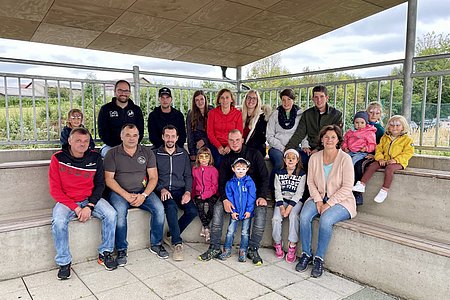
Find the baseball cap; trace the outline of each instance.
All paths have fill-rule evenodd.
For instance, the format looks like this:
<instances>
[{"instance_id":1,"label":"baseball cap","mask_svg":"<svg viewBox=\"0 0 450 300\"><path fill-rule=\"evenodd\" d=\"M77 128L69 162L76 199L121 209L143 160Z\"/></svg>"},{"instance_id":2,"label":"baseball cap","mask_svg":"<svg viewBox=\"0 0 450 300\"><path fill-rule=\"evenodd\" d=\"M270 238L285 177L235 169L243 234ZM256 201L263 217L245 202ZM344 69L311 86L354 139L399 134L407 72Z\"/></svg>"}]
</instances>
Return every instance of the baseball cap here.
<instances>
[{"instance_id":1,"label":"baseball cap","mask_svg":"<svg viewBox=\"0 0 450 300\"><path fill-rule=\"evenodd\" d=\"M232 163L232 167L233 167L237 164L240 163L244 164L248 167L250 166L250 162L247 160L243 158L238 158Z\"/></svg>"},{"instance_id":2,"label":"baseball cap","mask_svg":"<svg viewBox=\"0 0 450 300\"><path fill-rule=\"evenodd\" d=\"M160 98L163 94L169 95L168 96L172 97L171 92L171 90L169 88L165 87L164 87L160 89L158 94Z\"/></svg>"}]
</instances>

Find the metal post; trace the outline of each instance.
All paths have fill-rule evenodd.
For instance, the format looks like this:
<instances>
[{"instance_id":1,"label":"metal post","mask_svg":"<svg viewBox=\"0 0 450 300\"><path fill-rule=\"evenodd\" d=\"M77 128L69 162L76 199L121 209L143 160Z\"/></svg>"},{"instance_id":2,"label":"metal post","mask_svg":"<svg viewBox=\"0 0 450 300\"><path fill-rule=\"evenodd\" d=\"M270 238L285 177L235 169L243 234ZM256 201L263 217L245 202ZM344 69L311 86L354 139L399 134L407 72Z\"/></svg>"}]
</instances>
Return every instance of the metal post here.
<instances>
[{"instance_id":1,"label":"metal post","mask_svg":"<svg viewBox=\"0 0 450 300\"><path fill-rule=\"evenodd\" d=\"M415 52L416 29L417 13L417 0L408 0L408 6L407 27L406 38L405 57L403 69L404 77L403 92L402 113L405 118L409 121L411 121L412 100L413 84L412 71L413 73L413 60Z\"/></svg>"},{"instance_id":2,"label":"metal post","mask_svg":"<svg viewBox=\"0 0 450 300\"><path fill-rule=\"evenodd\" d=\"M238 66L236 69L236 78L237 96L237 105L240 105L241 103L241 81L242 71L241 66Z\"/></svg>"},{"instance_id":3,"label":"metal post","mask_svg":"<svg viewBox=\"0 0 450 300\"><path fill-rule=\"evenodd\" d=\"M133 66L133 72L134 90L134 101L139 107L140 103L140 81L139 70L139 66Z\"/></svg>"}]
</instances>

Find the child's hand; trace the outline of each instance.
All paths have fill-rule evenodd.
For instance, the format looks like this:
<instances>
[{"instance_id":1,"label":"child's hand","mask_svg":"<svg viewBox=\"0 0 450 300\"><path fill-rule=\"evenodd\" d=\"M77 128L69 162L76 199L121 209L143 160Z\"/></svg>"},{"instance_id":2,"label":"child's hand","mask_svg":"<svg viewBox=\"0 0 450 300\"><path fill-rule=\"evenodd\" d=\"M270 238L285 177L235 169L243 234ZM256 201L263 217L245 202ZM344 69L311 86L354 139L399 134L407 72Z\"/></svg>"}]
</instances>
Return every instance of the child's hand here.
<instances>
[{"instance_id":1,"label":"child's hand","mask_svg":"<svg viewBox=\"0 0 450 300\"><path fill-rule=\"evenodd\" d=\"M283 218L284 216L285 212L285 208L284 205L281 205L280 208L280 213Z\"/></svg>"},{"instance_id":2,"label":"child's hand","mask_svg":"<svg viewBox=\"0 0 450 300\"><path fill-rule=\"evenodd\" d=\"M361 148L360 151L361 152L367 152L367 147L365 146Z\"/></svg>"},{"instance_id":3,"label":"child's hand","mask_svg":"<svg viewBox=\"0 0 450 300\"><path fill-rule=\"evenodd\" d=\"M388 161L387 162L388 165L392 164L396 164L397 163L395 159L391 159Z\"/></svg>"},{"instance_id":4,"label":"child's hand","mask_svg":"<svg viewBox=\"0 0 450 300\"><path fill-rule=\"evenodd\" d=\"M380 159L378 162L380 166L384 167L385 166L386 166L387 161L383 159Z\"/></svg>"},{"instance_id":5,"label":"child's hand","mask_svg":"<svg viewBox=\"0 0 450 300\"><path fill-rule=\"evenodd\" d=\"M245 212L244 217L244 219L246 219L250 218L250 214L251 216L250 212Z\"/></svg>"},{"instance_id":6,"label":"child's hand","mask_svg":"<svg viewBox=\"0 0 450 300\"><path fill-rule=\"evenodd\" d=\"M232 219L237 220L238 220L238 213L234 212L235 213L231 213L231 215Z\"/></svg>"},{"instance_id":7,"label":"child's hand","mask_svg":"<svg viewBox=\"0 0 450 300\"><path fill-rule=\"evenodd\" d=\"M289 216L293 207L292 205L288 205L287 208L286 208L283 216L286 218Z\"/></svg>"}]
</instances>

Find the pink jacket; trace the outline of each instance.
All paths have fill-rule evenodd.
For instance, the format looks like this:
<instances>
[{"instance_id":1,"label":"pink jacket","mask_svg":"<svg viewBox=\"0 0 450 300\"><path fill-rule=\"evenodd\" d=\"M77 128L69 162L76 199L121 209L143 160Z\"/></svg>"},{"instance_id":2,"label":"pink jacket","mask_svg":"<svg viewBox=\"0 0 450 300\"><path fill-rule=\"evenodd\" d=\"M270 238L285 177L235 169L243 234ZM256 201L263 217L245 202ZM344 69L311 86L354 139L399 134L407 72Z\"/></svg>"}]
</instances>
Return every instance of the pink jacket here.
<instances>
[{"instance_id":1,"label":"pink jacket","mask_svg":"<svg viewBox=\"0 0 450 300\"><path fill-rule=\"evenodd\" d=\"M238 129L242 134L243 130L242 114L237 108L231 107L229 114L223 114L220 106L208 112L207 131L207 136L210 141L216 148L225 147L228 145L228 132L234 129Z\"/></svg>"},{"instance_id":2,"label":"pink jacket","mask_svg":"<svg viewBox=\"0 0 450 300\"><path fill-rule=\"evenodd\" d=\"M376 143L376 128L372 125L367 125L366 127L358 130L350 129L345 133L342 148L344 151L347 147L351 152L371 152L375 151ZM362 147L366 147L366 151L361 151Z\"/></svg>"},{"instance_id":3,"label":"pink jacket","mask_svg":"<svg viewBox=\"0 0 450 300\"><path fill-rule=\"evenodd\" d=\"M339 152L335 159L327 182L325 180L323 162L323 150L311 155L308 165L308 169L307 182L310 193L310 198L312 198L314 202L322 201L326 192L329 199L327 203L332 206L339 204L346 208L350 214L352 218L356 216L356 202L352 192L352 188L354 183L354 170L351 157L341 150Z\"/></svg>"},{"instance_id":4,"label":"pink jacket","mask_svg":"<svg viewBox=\"0 0 450 300\"><path fill-rule=\"evenodd\" d=\"M213 166L209 166L201 167L203 166L196 167L194 166L192 170L193 183L192 190L192 197L200 196L204 200L216 194L218 189L218 177L219 177L217 169Z\"/></svg>"}]
</instances>

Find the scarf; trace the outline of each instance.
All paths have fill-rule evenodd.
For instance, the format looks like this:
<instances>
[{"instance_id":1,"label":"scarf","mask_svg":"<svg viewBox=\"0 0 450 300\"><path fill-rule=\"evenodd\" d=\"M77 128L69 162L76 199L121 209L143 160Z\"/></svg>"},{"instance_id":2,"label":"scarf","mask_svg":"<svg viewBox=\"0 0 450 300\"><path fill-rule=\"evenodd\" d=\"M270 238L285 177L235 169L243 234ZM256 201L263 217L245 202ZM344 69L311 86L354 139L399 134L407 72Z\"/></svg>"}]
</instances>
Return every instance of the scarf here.
<instances>
[{"instance_id":1,"label":"scarf","mask_svg":"<svg viewBox=\"0 0 450 300\"><path fill-rule=\"evenodd\" d=\"M295 124L295 120L297 116L297 112L299 108L297 105L293 105L291 110L290 113L289 119L287 118L286 113L286 112L282 106L281 105L277 108L278 112L278 119L280 126L284 129L291 129Z\"/></svg>"}]
</instances>

